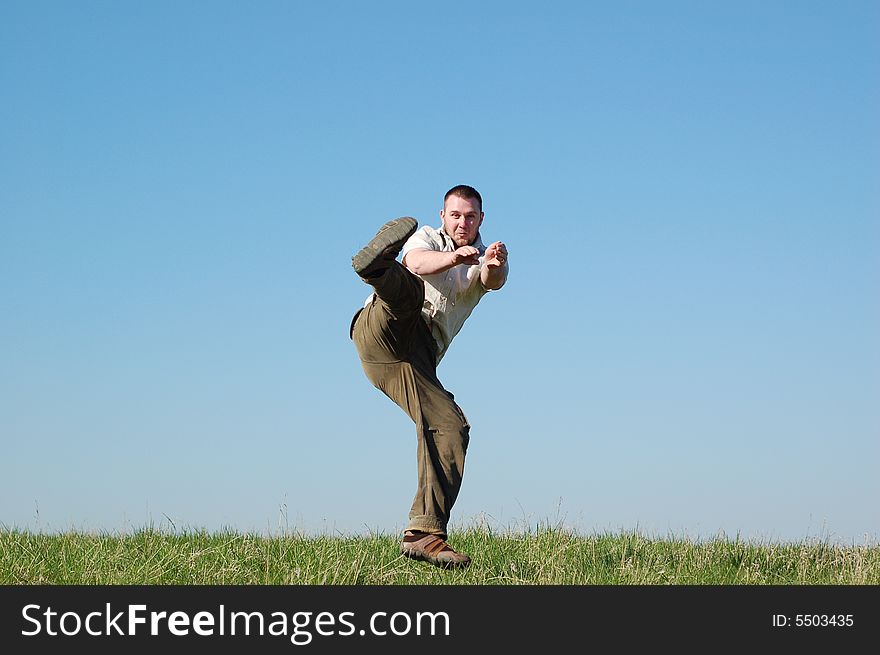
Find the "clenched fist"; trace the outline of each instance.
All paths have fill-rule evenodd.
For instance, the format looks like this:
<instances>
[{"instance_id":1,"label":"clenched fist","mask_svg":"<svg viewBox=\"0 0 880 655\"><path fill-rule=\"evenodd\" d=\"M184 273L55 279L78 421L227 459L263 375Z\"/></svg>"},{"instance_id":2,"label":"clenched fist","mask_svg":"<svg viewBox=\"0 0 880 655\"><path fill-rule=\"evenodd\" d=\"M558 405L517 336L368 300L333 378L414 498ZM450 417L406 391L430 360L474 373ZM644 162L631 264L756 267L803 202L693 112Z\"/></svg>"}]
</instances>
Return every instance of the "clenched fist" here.
<instances>
[{"instance_id":1,"label":"clenched fist","mask_svg":"<svg viewBox=\"0 0 880 655\"><path fill-rule=\"evenodd\" d=\"M493 242L486 250L485 255L485 265L490 268L495 268L503 266L507 262L508 256L508 252L504 242Z\"/></svg>"},{"instance_id":2,"label":"clenched fist","mask_svg":"<svg viewBox=\"0 0 880 655\"><path fill-rule=\"evenodd\" d=\"M472 246L468 245L457 248L453 253L453 266L461 264L474 265L479 263L479 250Z\"/></svg>"}]
</instances>

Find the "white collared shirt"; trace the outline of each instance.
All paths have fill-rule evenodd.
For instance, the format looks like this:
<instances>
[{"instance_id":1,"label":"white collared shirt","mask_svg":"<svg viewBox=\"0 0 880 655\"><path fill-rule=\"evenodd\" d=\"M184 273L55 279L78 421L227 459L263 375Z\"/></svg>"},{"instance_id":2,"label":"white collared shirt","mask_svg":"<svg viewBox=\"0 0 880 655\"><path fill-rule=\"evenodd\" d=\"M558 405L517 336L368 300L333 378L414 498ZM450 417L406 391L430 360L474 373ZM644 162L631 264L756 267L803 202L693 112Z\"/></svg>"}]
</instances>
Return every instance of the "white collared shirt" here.
<instances>
[{"instance_id":1,"label":"white collared shirt","mask_svg":"<svg viewBox=\"0 0 880 655\"><path fill-rule=\"evenodd\" d=\"M484 265L486 248L478 235L471 245L479 250L480 256L478 264L468 266L461 264L439 273L419 276L425 281L425 296L422 314L438 346L437 364L441 360L451 342L482 297L489 291L481 282L481 272ZM411 236L403 246L401 260L412 249L424 249L443 252L454 252L458 247L455 243L441 228L437 229L427 226L423 226Z\"/></svg>"}]
</instances>

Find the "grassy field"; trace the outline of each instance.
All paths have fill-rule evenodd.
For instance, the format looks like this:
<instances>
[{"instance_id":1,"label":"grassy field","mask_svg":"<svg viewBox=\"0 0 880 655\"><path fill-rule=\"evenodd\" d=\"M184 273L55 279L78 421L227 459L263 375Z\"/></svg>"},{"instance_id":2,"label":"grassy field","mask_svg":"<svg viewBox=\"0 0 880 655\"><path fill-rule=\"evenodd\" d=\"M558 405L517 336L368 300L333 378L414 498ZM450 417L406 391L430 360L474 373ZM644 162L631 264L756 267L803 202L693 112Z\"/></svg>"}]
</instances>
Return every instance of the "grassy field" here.
<instances>
[{"instance_id":1,"label":"grassy field","mask_svg":"<svg viewBox=\"0 0 880 655\"><path fill-rule=\"evenodd\" d=\"M813 584L824 585L880 585L880 546L837 546L819 541L796 544L765 544L724 539L696 543L686 540L650 538L634 533L581 536L549 527L522 534L497 534L478 528L451 534L450 543L473 556L474 563L464 571L443 571L423 563L408 560L398 555L398 536L380 534L360 537L300 536L267 537L237 533L139 531L121 535L74 533L52 535L10 530L0 530L0 585L54 584L141 584L164 585L214 584L326 585L355 584L384 585L444 584L465 585L643 585L648 584L747 585Z\"/></svg>"}]
</instances>

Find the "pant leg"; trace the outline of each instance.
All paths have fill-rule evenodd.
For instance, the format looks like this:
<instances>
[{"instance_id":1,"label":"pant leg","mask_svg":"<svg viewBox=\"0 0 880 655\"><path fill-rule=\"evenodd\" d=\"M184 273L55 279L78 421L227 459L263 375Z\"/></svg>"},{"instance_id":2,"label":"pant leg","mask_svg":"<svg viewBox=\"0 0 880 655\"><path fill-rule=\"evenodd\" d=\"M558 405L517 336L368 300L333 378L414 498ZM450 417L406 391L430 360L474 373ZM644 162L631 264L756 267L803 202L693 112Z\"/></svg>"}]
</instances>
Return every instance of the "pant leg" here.
<instances>
[{"instance_id":1,"label":"pant leg","mask_svg":"<svg viewBox=\"0 0 880 655\"><path fill-rule=\"evenodd\" d=\"M453 395L444 389L437 378L410 362L378 363L362 362L367 378L405 411L416 424L417 439L418 486L409 515L408 530L416 530L446 536L451 511L461 488L470 427L465 416L455 401Z\"/></svg>"},{"instance_id":2,"label":"pant leg","mask_svg":"<svg viewBox=\"0 0 880 655\"><path fill-rule=\"evenodd\" d=\"M399 361L408 358L414 347L413 338L423 322L421 312L424 301L424 281L394 260L382 276L361 279L376 291L371 303L356 314L351 326L350 335L356 346L361 360L378 362Z\"/></svg>"},{"instance_id":3,"label":"pant leg","mask_svg":"<svg viewBox=\"0 0 880 655\"><path fill-rule=\"evenodd\" d=\"M445 538L447 534L447 526L453 506L460 492L469 438L470 425L451 393L444 389L434 375L432 380L414 367L413 371L417 382L423 421L420 427L417 452L418 466L418 487L411 507L407 529L439 534Z\"/></svg>"}]
</instances>

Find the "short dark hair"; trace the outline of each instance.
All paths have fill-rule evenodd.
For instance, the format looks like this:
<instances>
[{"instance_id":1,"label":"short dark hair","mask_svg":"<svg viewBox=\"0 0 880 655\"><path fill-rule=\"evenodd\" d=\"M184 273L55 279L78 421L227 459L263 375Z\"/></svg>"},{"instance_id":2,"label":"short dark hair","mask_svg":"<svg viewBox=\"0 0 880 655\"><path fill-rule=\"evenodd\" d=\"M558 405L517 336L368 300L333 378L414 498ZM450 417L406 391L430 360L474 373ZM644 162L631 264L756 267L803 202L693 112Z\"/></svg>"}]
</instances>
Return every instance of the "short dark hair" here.
<instances>
[{"instance_id":1,"label":"short dark hair","mask_svg":"<svg viewBox=\"0 0 880 655\"><path fill-rule=\"evenodd\" d=\"M480 193L473 187L466 185L457 185L447 191L444 197L444 206L450 196L457 196L466 199L476 199L479 203L481 213L483 204Z\"/></svg>"}]
</instances>

